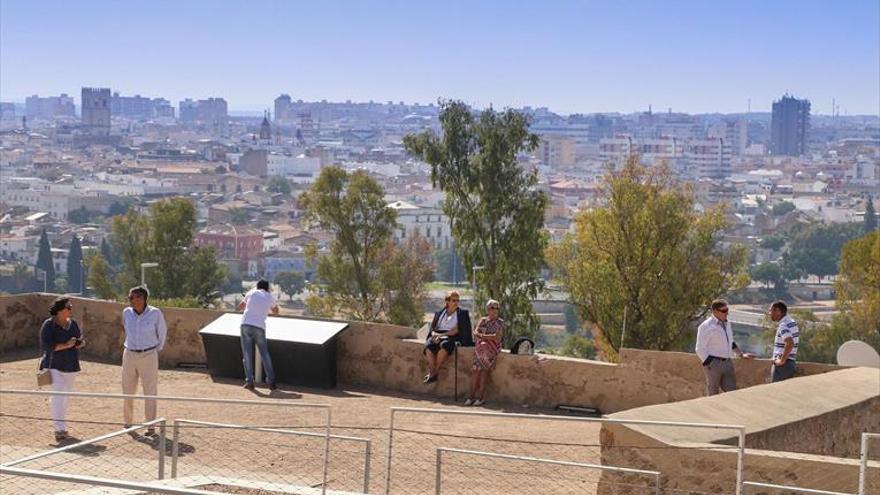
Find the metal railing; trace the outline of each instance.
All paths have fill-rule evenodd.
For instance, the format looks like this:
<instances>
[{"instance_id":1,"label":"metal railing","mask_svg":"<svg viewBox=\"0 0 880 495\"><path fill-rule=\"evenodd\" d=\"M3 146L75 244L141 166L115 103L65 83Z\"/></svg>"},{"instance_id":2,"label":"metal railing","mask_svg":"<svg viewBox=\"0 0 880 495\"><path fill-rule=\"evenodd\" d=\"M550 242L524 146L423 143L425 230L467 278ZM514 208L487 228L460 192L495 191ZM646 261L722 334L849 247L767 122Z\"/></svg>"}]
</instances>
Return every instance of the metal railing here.
<instances>
[{"instance_id":1,"label":"metal railing","mask_svg":"<svg viewBox=\"0 0 880 495\"><path fill-rule=\"evenodd\" d=\"M95 486L103 486L140 492L153 492L174 495L216 495L216 492L179 487L168 486L163 484L127 481L115 479L52 472L11 467L0 465L0 474L19 476Z\"/></svg>"},{"instance_id":2,"label":"metal railing","mask_svg":"<svg viewBox=\"0 0 880 495\"><path fill-rule=\"evenodd\" d=\"M867 495L867 488L866 486L867 482L866 477L869 455L869 439L880 439L880 433L873 433L865 432L861 434L860 455L859 482L859 488L858 495Z\"/></svg>"},{"instance_id":3,"label":"metal railing","mask_svg":"<svg viewBox=\"0 0 880 495\"><path fill-rule=\"evenodd\" d=\"M166 421L163 417L158 419L139 424L117 431L47 451L35 454L0 464L3 467L11 467L31 461L65 452L79 449L86 446L95 444L95 443L134 432L145 427L151 427L158 424L160 429L159 440L159 444L164 446L166 431ZM164 479L164 468L165 448L158 448L158 471L157 475L158 479Z\"/></svg>"},{"instance_id":4,"label":"metal railing","mask_svg":"<svg viewBox=\"0 0 880 495\"><path fill-rule=\"evenodd\" d=\"M157 480L165 479L166 435L166 419L157 419L55 449L30 455L0 464L0 473L15 476L35 477L54 480L140 490L146 488L164 493L211 493L206 491L164 487L160 490L163 485L152 485L138 481L124 480L55 472L45 469L25 469L14 467L23 463L88 446L109 439L130 433L142 428L158 425L159 434L158 443L158 469L156 473ZM310 409L318 411L323 417L322 425L309 427L320 429L321 433L311 433L307 436L323 439L320 457L320 492L325 495L327 491L330 447L331 410L329 405L281 401L267 401L232 399L214 399L206 398L105 393L71 392L0 389L0 396L30 396L48 398L55 396L96 399L113 399L154 400L162 402L174 402L208 404L253 406L296 409ZM290 430L281 429L273 433L289 433Z\"/></svg>"},{"instance_id":5,"label":"metal railing","mask_svg":"<svg viewBox=\"0 0 880 495\"><path fill-rule=\"evenodd\" d=\"M173 421L172 432L171 478L178 478L178 466L180 435L180 425L188 424L198 426L261 432L298 436L322 438L324 435L316 433L274 428L255 427L184 419L177 419ZM365 455L364 462L363 492L367 493L369 488L372 441L366 438L337 435L329 435L330 440L339 440L363 443Z\"/></svg>"},{"instance_id":6,"label":"metal railing","mask_svg":"<svg viewBox=\"0 0 880 495\"><path fill-rule=\"evenodd\" d=\"M546 421L630 425L655 426L708 429L736 430L737 434L736 454L737 458L735 494L742 495L743 479L743 466L745 439L745 427L741 425L682 422L596 418L561 416L545 416L525 414L503 413L437 409L402 407L391 407L386 464L385 495L390 495L391 488L395 424L395 418L398 413L457 415L473 416L487 418L504 418L513 419L518 418L533 421Z\"/></svg>"},{"instance_id":7,"label":"metal railing","mask_svg":"<svg viewBox=\"0 0 880 495\"><path fill-rule=\"evenodd\" d=\"M653 476L655 480L655 495L660 495L661 491L661 473L658 471L600 465L596 464L556 460L489 452L467 450L451 448L437 447L436 452L435 495L441 495L442 478L442 454L446 452L501 459L513 460L561 466L578 467L606 471Z\"/></svg>"},{"instance_id":8,"label":"metal railing","mask_svg":"<svg viewBox=\"0 0 880 495\"><path fill-rule=\"evenodd\" d=\"M785 490L789 492L796 492L811 495L856 495L851 493L831 491L798 487L785 485L780 485L768 483L743 481L743 485L749 487L766 488L778 490Z\"/></svg>"}]
</instances>

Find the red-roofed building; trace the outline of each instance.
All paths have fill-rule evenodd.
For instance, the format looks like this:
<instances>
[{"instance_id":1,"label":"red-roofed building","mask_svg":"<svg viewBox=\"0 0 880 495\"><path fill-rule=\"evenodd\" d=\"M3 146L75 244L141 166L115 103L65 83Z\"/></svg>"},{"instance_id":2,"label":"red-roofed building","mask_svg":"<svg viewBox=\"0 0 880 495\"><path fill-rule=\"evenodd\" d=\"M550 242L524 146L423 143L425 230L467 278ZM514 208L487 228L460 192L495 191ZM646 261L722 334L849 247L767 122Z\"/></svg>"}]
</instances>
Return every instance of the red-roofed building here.
<instances>
[{"instance_id":1,"label":"red-roofed building","mask_svg":"<svg viewBox=\"0 0 880 495\"><path fill-rule=\"evenodd\" d=\"M217 250L217 257L223 259L230 259L247 260L258 257L263 249L263 235L261 231L250 227L227 224L216 224L203 229L197 233L195 241L196 246L214 246Z\"/></svg>"}]
</instances>

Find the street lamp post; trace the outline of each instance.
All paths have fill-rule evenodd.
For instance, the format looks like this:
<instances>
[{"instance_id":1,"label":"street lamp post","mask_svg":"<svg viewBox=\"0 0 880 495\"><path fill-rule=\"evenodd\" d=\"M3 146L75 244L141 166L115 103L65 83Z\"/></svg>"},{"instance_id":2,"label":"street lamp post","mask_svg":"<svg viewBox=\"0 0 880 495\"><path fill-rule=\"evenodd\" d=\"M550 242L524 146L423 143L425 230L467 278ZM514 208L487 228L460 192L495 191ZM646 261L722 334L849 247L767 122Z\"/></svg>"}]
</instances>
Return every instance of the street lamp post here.
<instances>
[{"instance_id":1,"label":"street lamp post","mask_svg":"<svg viewBox=\"0 0 880 495\"><path fill-rule=\"evenodd\" d=\"M145 262L141 264L141 287L147 288L145 280L145 270L148 268L154 268L159 266L159 264L155 262Z\"/></svg>"},{"instance_id":2,"label":"street lamp post","mask_svg":"<svg viewBox=\"0 0 880 495\"><path fill-rule=\"evenodd\" d=\"M81 273L80 274L80 283L81 281L80 288L80 295L85 295L84 291L85 283L85 267L84 260L80 260Z\"/></svg>"}]
</instances>

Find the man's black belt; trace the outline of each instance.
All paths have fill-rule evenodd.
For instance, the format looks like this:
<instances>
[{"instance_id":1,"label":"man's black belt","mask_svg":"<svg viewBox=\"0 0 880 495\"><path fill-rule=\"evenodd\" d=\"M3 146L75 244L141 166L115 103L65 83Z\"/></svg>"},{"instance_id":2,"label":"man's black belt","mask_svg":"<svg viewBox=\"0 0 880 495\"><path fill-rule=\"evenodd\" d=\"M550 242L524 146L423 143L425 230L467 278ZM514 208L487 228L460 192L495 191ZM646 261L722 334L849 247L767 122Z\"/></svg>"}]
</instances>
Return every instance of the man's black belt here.
<instances>
[{"instance_id":1,"label":"man's black belt","mask_svg":"<svg viewBox=\"0 0 880 495\"><path fill-rule=\"evenodd\" d=\"M703 366L708 366L706 365L710 364L713 360L726 361L730 358L722 358L709 355L703 363Z\"/></svg>"},{"instance_id":2,"label":"man's black belt","mask_svg":"<svg viewBox=\"0 0 880 495\"><path fill-rule=\"evenodd\" d=\"M127 349L129 348L126 349L132 352L139 353L147 352L155 349L159 346L154 346L147 348L138 350L134 349Z\"/></svg>"}]
</instances>

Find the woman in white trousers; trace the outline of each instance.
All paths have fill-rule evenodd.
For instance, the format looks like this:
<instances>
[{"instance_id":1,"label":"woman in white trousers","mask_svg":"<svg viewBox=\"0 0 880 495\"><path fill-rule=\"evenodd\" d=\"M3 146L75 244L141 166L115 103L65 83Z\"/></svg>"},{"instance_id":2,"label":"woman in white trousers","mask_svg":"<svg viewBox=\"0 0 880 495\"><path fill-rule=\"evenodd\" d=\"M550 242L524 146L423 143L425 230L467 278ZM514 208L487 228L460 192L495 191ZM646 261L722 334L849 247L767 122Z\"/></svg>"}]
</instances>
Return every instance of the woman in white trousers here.
<instances>
[{"instance_id":1,"label":"woman in white trousers","mask_svg":"<svg viewBox=\"0 0 880 495\"><path fill-rule=\"evenodd\" d=\"M41 344L44 354L39 369L49 369L52 380L51 391L60 392L70 392L74 390L75 377L80 372L79 351L84 345L81 331L77 323L71 318L72 306L69 298L63 297L55 300L50 308L51 317L44 321L40 332ZM53 422L55 441L60 442L69 438L66 422L66 416L69 396L53 395L50 399L50 410Z\"/></svg>"}]
</instances>

